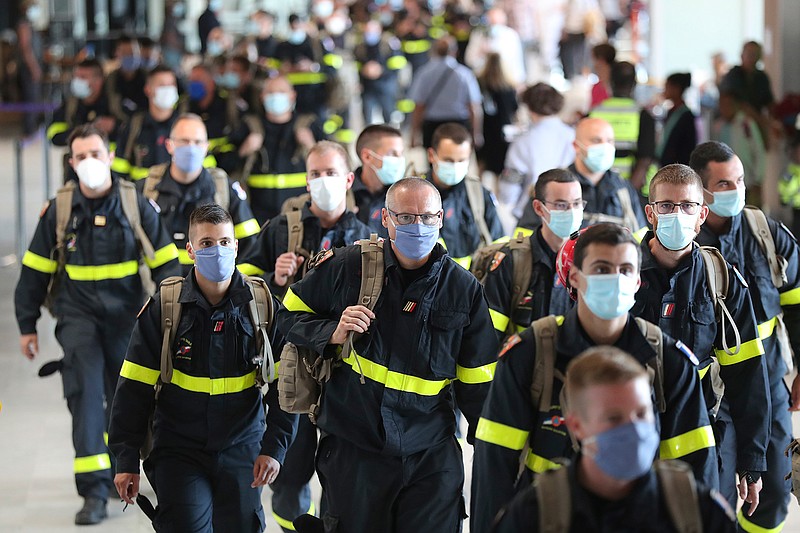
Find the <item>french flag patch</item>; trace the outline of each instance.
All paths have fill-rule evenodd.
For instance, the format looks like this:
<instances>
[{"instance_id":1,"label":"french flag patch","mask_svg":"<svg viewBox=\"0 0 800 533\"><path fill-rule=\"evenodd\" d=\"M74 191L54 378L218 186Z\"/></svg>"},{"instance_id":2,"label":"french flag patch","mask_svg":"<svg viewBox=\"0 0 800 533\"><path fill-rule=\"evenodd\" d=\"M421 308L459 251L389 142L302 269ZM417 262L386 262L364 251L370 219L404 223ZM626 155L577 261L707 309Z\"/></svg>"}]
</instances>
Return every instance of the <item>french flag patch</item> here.
<instances>
[{"instance_id":1,"label":"french flag patch","mask_svg":"<svg viewBox=\"0 0 800 533\"><path fill-rule=\"evenodd\" d=\"M675 308L675 304L673 303L664 303L662 307L662 315L660 315L664 318L671 318L674 312Z\"/></svg>"}]
</instances>

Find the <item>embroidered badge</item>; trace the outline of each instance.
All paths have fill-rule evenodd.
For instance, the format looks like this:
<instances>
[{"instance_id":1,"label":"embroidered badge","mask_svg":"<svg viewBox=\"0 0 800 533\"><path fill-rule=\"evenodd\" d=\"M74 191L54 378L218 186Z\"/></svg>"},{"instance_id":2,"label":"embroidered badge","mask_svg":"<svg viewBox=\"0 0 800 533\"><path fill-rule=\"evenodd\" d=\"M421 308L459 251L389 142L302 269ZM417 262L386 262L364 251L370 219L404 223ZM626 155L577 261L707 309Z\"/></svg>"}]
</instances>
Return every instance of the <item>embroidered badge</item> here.
<instances>
[{"instance_id":1,"label":"embroidered badge","mask_svg":"<svg viewBox=\"0 0 800 533\"><path fill-rule=\"evenodd\" d=\"M662 307L662 311L661 316L664 318L670 318L673 316L675 308L675 304L673 303L664 303Z\"/></svg>"},{"instance_id":2,"label":"embroidered badge","mask_svg":"<svg viewBox=\"0 0 800 533\"><path fill-rule=\"evenodd\" d=\"M106 226L107 220L105 216L101 215L96 215L94 218L94 225L99 227L103 227Z\"/></svg>"},{"instance_id":3,"label":"embroidered badge","mask_svg":"<svg viewBox=\"0 0 800 533\"><path fill-rule=\"evenodd\" d=\"M494 255L491 261L489 271L491 272L495 270L499 267L506 255L506 254L498 250Z\"/></svg>"},{"instance_id":4,"label":"embroidered badge","mask_svg":"<svg viewBox=\"0 0 800 533\"><path fill-rule=\"evenodd\" d=\"M182 336L179 341L179 345L175 355L175 359L180 359L191 360L191 356L192 344L190 340Z\"/></svg>"},{"instance_id":5,"label":"embroidered badge","mask_svg":"<svg viewBox=\"0 0 800 533\"><path fill-rule=\"evenodd\" d=\"M309 263L309 270L317 267L334 256L334 251L331 249L320 252L316 255L312 259Z\"/></svg>"},{"instance_id":6,"label":"embroidered badge","mask_svg":"<svg viewBox=\"0 0 800 533\"><path fill-rule=\"evenodd\" d=\"M408 313L413 313L418 303L410 300L408 301L407 301L403 307L403 312Z\"/></svg>"},{"instance_id":7,"label":"embroidered badge","mask_svg":"<svg viewBox=\"0 0 800 533\"><path fill-rule=\"evenodd\" d=\"M678 340L676 343L675 347L687 357L695 366L699 365L699 361L695 355L682 341Z\"/></svg>"},{"instance_id":8,"label":"embroidered badge","mask_svg":"<svg viewBox=\"0 0 800 533\"><path fill-rule=\"evenodd\" d=\"M215 333L219 333L223 331L224 323L225 322L221 320L217 320L219 321L216 321L213 327L213 332Z\"/></svg>"},{"instance_id":9,"label":"embroidered badge","mask_svg":"<svg viewBox=\"0 0 800 533\"><path fill-rule=\"evenodd\" d=\"M67 251L72 252L76 251L76 242L77 238L75 233L66 236L65 241L66 239L66 247Z\"/></svg>"},{"instance_id":10,"label":"embroidered badge","mask_svg":"<svg viewBox=\"0 0 800 533\"><path fill-rule=\"evenodd\" d=\"M521 341L521 337L516 334L506 340L501 350L498 355L498 359L502 357L512 348Z\"/></svg>"}]
</instances>

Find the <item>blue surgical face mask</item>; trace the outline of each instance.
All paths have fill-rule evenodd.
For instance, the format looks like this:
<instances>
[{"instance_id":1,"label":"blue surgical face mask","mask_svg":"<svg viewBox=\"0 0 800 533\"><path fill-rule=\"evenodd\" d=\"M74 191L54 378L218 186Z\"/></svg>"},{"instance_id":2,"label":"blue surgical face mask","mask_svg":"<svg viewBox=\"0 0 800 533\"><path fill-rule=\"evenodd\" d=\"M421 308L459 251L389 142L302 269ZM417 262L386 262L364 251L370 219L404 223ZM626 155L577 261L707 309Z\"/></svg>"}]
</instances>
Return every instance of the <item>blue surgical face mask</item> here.
<instances>
[{"instance_id":1,"label":"blue surgical face mask","mask_svg":"<svg viewBox=\"0 0 800 533\"><path fill-rule=\"evenodd\" d=\"M224 46L218 41L208 41L206 47L207 54L213 57L217 57L222 55L224 51Z\"/></svg>"},{"instance_id":2,"label":"blue surgical face mask","mask_svg":"<svg viewBox=\"0 0 800 533\"><path fill-rule=\"evenodd\" d=\"M173 17L178 18L178 19L183 18L186 12L185 5L181 2L177 3L173 5L172 13Z\"/></svg>"},{"instance_id":3,"label":"blue surgical face mask","mask_svg":"<svg viewBox=\"0 0 800 533\"><path fill-rule=\"evenodd\" d=\"M211 247L195 250L195 265L197 269L203 277L210 281L219 283L231 278L235 267L235 262L236 252L234 248L217 245Z\"/></svg>"},{"instance_id":4,"label":"blue surgical face mask","mask_svg":"<svg viewBox=\"0 0 800 533\"><path fill-rule=\"evenodd\" d=\"M120 66L123 71L130 72L134 71L140 67L141 63L141 57L134 55L127 55L120 58Z\"/></svg>"},{"instance_id":5,"label":"blue surgical face mask","mask_svg":"<svg viewBox=\"0 0 800 533\"><path fill-rule=\"evenodd\" d=\"M568 238L571 234L580 229L583 219L583 208L577 208L560 211L550 210L544 207L546 211L550 216L550 220L544 219L544 222L555 235L562 239Z\"/></svg>"},{"instance_id":6,"label":"blue surgical face mask","mask_svg":"<svg viewBox=\"0 0 800 533\"><path fill-rule=\"evenodd\" d=\"M267 113L278 115L283 114L292 110L292 103L289 94L280 92L266 94L263 101L264 107Z\"/></svg>"},{"instance_id":7,"label":"blue surgical face mask","mask_svg":"<svg viewBox=\"0 0 800 533\"><path fill-rule=\"evenodd\" d=\"M287 39L288 42L293 45L297 45L301 44L305 41L306 37L306 32L301 29L297 29L291 31Z\"/></svg>"},{"instance_id":8,"label":"blue surgical face mask","mask_svg":"<svg viewBox=\"0 0 800 533\"><path fill-rule=\"evenodd\" d=\"M453 186L464 180L468 172L469 165L469 161L455 162L444 162L437 159L436 164L436 176L444 185Z\"/></svg>"},{"instance_id":9,"label":"blue surgical face mask","mask_svg":"<svg viewBox=\"0 0 800 533\"><path fill-rule=\"evenodd\" d=\"M190 100L197 102L203 100L208 94L205 86L202 81L191 81L189 85L188 92Z\"/></svg>"},{"instance_id":10,"label":"blue surgical face mask","mask_svg":"<svg viewBox=\"0 0 800 533\"><path fill-rule=\"evenodd\" d=\"M84 79L75 77L71 80L70 85L70 91L72 95L79 99L83 99L88 98L91 94L91 89L90 85L88 81Z\"/></svg>"},{"instance_id":11,"label":"blue surgical face mask","mask_svg":"<svg viewBox=\"0 0 800 533\"><path fill-rule=\"evenodd\" d=\"M436 243L439 235L439 230L438 225L429 226L421 223L417 224L396 225L391 215L388 216L389 220L396 230L396 237L392 241L400 253L407 258L413 260L420 260L430 254Z\"/></svg>"},{"instance_id":12,"label":"blue surgical face mask","mask_svg":"<svg viewBox=\"0 0 800 533\"><path fill-rule=\"evenodd\" d=\"M745 204L745 188L742 187L735 190L716 192L712 193L714 200L712 204L708 204L709 209L714 213L721 217L732 217L738 215L742 210Z\"/></svg>"},{"instance_id":13,"label":"blue surgical face mask","mask_svg":"<svg viewBox=\"0 0 800 533\"><path fill-rule=\"evenodd\" d=\"M592 458L601 470L610 477L623 481L629 481L643 476L651 467L660 443L660 437L652 421L641 420L621 425L590 437L582 441L582 447L584 454ZM592 452L588 451L593 448Z\"/></svg>"},{"instance_id":14,"label":"blue surgical face mask","mask_svg":"<svg viewBox=\"0 0 800 533\"><path fill-rule=\"evenodd\" d=\"M586 275L581 272L587 282L587 286L582 298L591 312L598 317L605 320L610 320L624 315L633 307L638 286L637 279L623 274L612 274Z\"/></svg>"},{"instance_id":15,"label":"blue surgical face mask","mask_svg":"<svg viewBox=\"0 0 800 533\"><path fill-rule=\"evenodd\" d=\"M188 173L192 173L198 171L202 166L203 161L206 155L206 151L203 147L192 144L175 147L173 156L173 160L178 168L182 171Z\"/></svg>"},{"instance_id":16,"label":"blue surgical face mask","mask_svg":"<svg viewBox=\"0 0 800 533\"><path fill-rule=\"evenodd\" d=\"M401 179L405 170L406 165L406 161L405 157L387 156L389 155L381 156L373 151L372 154L382 161L382 168L377 168L370 164L370 166L376 174L380 181L385 185L389 186Z\"/></svg>"},{"instance_id":17,"label":"blue surgical face mask","mask_svg":"<svg viewBox=\"0 0 800 533\"><path fill-rule=\"evenodd\" d=\"M209 0L208 5L209 9L212 11L218 11L222 8L223 4L223 0Z\"/></svg>"},{"instance_id":18,"label":"blue surgical face mask","mask_svg":"<svg viewBox=\"0 0 800 533\"><path fill-rule=\"evenodd\" d=\"M364 42L369 46L373 46L378 44L382 35L378 32L365 32L364 35Z\"/></svg>"},{"instance_id":19,"label":"blue surgical face mask","mask_svg":"<svg viewBox=\"0 0 800 533\"><path fill-rule=\"evenodd\" d=\"M220 86L226 89L234 90L239 88L241 84L241 79L238 73L234 72L226 72L221 75L216 77L216 83Z\"/></svg>"},{"instance_id":20,"label":"blue surgical face mask","mask_svg":"<svg viewBox=\"0 0 800 533\"><path fill-rule=\"evenodd\" d=\"M698 215L688 215L682 212L677 213L661 214L656 215L658 221L655 233L660 243L666 248L670 250L681 250L690 244L696 236L695 229Z\"/></svg>"},{"instance_id":21,"label":"blue surgical face mask","mask_svg":"<svg viewBox=\"0 0 800 533\"><path fill-rule=\"evenodd\" d=\"M614 145L607 143L600 143L588 146L585 150L586 154L583 161L587 168L594 173L605 172L609 170L613 165L615 157L615 149Z\"/></svg>"}]
</instances>

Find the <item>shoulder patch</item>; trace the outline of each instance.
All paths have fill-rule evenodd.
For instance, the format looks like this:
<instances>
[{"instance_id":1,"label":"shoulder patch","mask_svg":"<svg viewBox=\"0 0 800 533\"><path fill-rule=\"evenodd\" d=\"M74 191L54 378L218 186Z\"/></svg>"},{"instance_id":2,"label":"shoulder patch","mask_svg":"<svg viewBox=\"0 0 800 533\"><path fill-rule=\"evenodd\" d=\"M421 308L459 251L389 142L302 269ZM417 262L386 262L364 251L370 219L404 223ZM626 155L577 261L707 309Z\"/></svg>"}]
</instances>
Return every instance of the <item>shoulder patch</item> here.
<instances>
[{"instance_id":1,"label":"shoulder patch","mask_svg":"<svg viewBox=\"0 0 800 533\"><path fill-rule=\"evenodd\" d=\"M793 233L783 222L779 222L779 226L796 242L797 242L797 238L796 237Z\"/></svg>"},{"instance_id":2,"label":"shoulder patch","mask_svg":"<svg viewBox=\"0 0 800 533\"><path fill-rule=\"evenodd\" d=\"M144 304L140 310L137 314L137 319L140 317L149 306L153 300L151 296Z\"/></svg>"},{"instance_id":3,"label":"shoulder patch","mask_svg":"<svg viewBox=\"0 0 800 533\"><path fill-rule=\"evenodd\" d=\"M40 212L39 217L40 218L42 218L45 214L50 204L50 202L49 200L45 202Z\"/></svg>"},{"instance_id":4,"label":"shoulder patch","mask_svg":"<svg viewBox=\"0 0 800 533\"><path fill-rule=\"evenodd\" d=\"M504 343L498 355L498 359L499 358L503 357L508 351L516 345L521 342L521 338L518 334L514 334L514 335L508 338Z\"/></svg>"},{"instance_id":5,"label":"shoulder patch","mask_svg":"<svg viewBox=\"0 0 800 533\"><path fill-rule=\"evenodd\" d=\"M241 201L246 201L247 199L247 193L238 181L234 181L231 185L231 186L234 190Z\"/></svg>"},{"instance_id":6,"label":"shoulder patch","mask_svg":"<svg viewBox=\"0 0 800 533\"><path fill-rule=\"evenodd\" d=\"M308 266L309 270L317 267L334 256L334 252L331 248L330 250L325 250L315 255L310 261Z\"/></svg>"},{"instance_id":7,"label":"shoulder patch","mask_svg":"<svg viewBox=\"0 0 800 533\"><path fill-rule=\"evenodd\" d=\"M720 492L715 489L710 489L709 495L713 503L723 510L729 520L733 522L736 520L736 516L733 510L730 505Z\"/></svg>"},{"instance_id":8,"label":"shoulder patch","mask_svg":"<svg viewBox=\"0 0 800 533\"><path fill-rule=\"evenodd\" d=\"M749 284L746 281L744 277L735 265L731 265L731 267L735 275L738 280L742 285L745 288L749 288Z\"/></svg>"},{"instance_id":9,"label":"shoulder patch","mask_svg":"<svg viewBox=\"0 0 800 533\"><path fill-rule=\"evenodd\" d=\"M678 350L686 356L695 366L699 366L699 361L695 355L689 347L685 345L681 340L677 340L675 346Z\"/></svg>"},{"instance_id":10,"label":"shoulder patch","mask_svg":"<svg viewBox=\"0 0 800 533\"><path fill-rule=\"evenodd\" d=\"M494 255L492 259L490 264L489 271L492 272L498 268L502 262L506 255L503 251L497 251Z\"/></svg>"}]
</instances>

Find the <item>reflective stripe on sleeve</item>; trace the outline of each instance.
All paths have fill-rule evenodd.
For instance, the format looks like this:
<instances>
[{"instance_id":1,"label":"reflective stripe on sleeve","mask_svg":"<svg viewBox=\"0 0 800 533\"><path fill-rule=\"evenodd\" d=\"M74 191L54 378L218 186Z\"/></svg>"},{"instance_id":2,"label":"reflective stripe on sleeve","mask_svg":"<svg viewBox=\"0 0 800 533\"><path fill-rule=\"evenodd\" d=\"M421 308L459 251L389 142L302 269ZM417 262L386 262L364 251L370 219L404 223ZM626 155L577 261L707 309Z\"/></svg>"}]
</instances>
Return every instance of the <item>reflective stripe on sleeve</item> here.
<instances>
[{"instance_id":1,"label":"reflective stripe on sleeve","mask_svg":"<svg viewBox=\"0 0 800 533\"><path fill-rule=\"evenodd\" d=\"M720 364L724 366L733 365L764 354L764 349L761 339L755 339L741 343L739 352L735 355L731 355L722 350L715 349L714 352Z\"/></svg>"},{"instance_id":2,"label":"reflective stripe on sleeve","mask_svg":"<svg viewBox=\"0 0 800 533\"><path fill-rule=\"evenodd\" d=\"M295 312L299 312L314 313L314 311L301 299L294 292L291 287L287 291L282 303L288 311Z\"/></svg>"},{"instance_id":3,"label":"reflective stripe on sleeve","mask_svg":"<svg viewBox=\"0 0 800 533\"><path fill-rule=\"evenodd\" d=\"M457 379L463 383L468 384L474 384L487 383L492 381L494 376L496 366L496 362L494 362L475 368L468 368L457 365Z\"/></svg>"},{"instance_id":4,"label":"reflective stripe on sleeve","mask_svg":"<svg viewBox=\"0 0 800 533\"><path fill-rule=\"evenodd\" d=\"M244 263L237 265L238 270L243 274L249 276L259 276L264 275L265 271L254 265L249 263Z\"/></svg>"},{"instance_id":5,"label":"reflective stripe on sleeve","mask_svg":"<svg viewBox=\"0 0 800 533\"><path fill-rule=\"evenodd\" d=\"M154 257L153 261L144 256L144 260L148 267L152 269L163 265L179 257L178 250L174 243L171 243L155 251Z\"/></svg>"},{"instance_id":6,"label":"reflective stripe on sleeve","mask_svg":"<svg viewBox=\"0 0 800 533\"><path fill-rule=\"evenodd\" d=\"M285 189L306 187L306 173L302 172L301 173L283 174L256 174L250 175L247 179L248 186L252 188L267 189Z\"/></svg>"},{"instance_id":7,"label":"reflective stripe on sleeve","mask_svg":"<svg viewBox=\"0 0 800 533\"><path fill-rule=\"evenodd\" d=\"M688 455L701 449L714 447L715 443L712 428L709 426L703 426L680 435L661 441L660 448L660 459L677 459Z\"/></svg>"},{"instance_id":8,"label":"reflective stripe on sleeve","mask_svg":"<svg viewBox=\"0 0 800 533\"><path fill-rule=\"evenodd\" d=\"M256 234L260 232L260 227L258 223L255 218L252 218L239 223L234 226L234 236L238 239L242 239Z\"/></svg>"},{"instance_id":9,"label":"reflective stripe on sleeve","mask_svg":"<svg viewBox=\"0 0 800 533\"><path fill-rule=\"evenodd\" d=\"M137 381L150 385L155 385L158 381L160 374L160 369L152 369L132 362L126 359L121 367L120 376L130 380Z\"/></svg>"},{"instance_id":10,"label":"reflective stripe on sleeve","mask_svg":"<svg viewBox=\"0 0 800 533\"><path fill-rule=\"evenodd\" d=\"M22 264L34 270L47 274L53 274L57 271L58 265L57 261L44 257L38 255L28 250L23 257Z\"/></svg>"},{"instance_id":11,"label":"reflective stripe on sleeve","mask_svg":"<svg viewBox=\"0 0 800 533\"><path fill-rule=\"evenodd\" d=\"M513 450L522 450L529 436L529 432L524 430L489 420L485 418L481 417L477 425L475 437L485 442L507 448Z\"/></svg>"},{"instance_id":12,"label":"reflective stripe on sleeve","mask_svg":"<svg viewBox=\"0 0 800 533\"><path fill-rule=\"evenodd\" d=\"M546 471L561 468L560 464L553 462L530 451L526 459L526 467L536 473L541 473Z\"/></svg>"},{"instance_id":13,"label":"reflective stripe on sleeve","mask_svg":"<svg viewBox=\"0 0 800 533\"><path fill-rule=\"evenodd\" d=\"M780 294L780 306L789 305L793 305L800 304L800 287L798 287L785 292Z\"/></svg>"},{"instance_id":14,"label":"reflective stripe on sleeve","mask_svg":"<svg viewBox=\"0 0 800 533\"><path fill-rule=\"evenodd\" d=\"M510 318L496 310L489 308L489 312L493 325L495 329L501 332L505 332L509 322Z\"/></svg>"},{"instance_id":15,"label":"reflective stripe on sleeve","mask_svg":"<svg viewBox=\"0 0 800 533\"><path fill-rule=\"evenodd\" d=\"M111 469L111 463L109 455L107 453L97 454L97 455L82 457L76 457L74 460L74 474L81 474L107 470Z\"/></svg>"}]
</instances>

